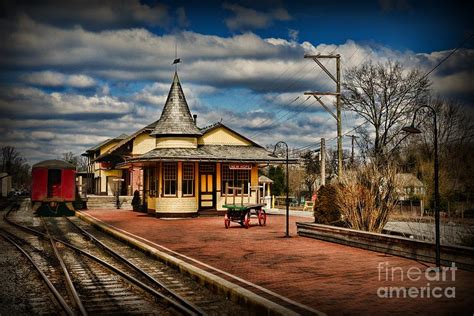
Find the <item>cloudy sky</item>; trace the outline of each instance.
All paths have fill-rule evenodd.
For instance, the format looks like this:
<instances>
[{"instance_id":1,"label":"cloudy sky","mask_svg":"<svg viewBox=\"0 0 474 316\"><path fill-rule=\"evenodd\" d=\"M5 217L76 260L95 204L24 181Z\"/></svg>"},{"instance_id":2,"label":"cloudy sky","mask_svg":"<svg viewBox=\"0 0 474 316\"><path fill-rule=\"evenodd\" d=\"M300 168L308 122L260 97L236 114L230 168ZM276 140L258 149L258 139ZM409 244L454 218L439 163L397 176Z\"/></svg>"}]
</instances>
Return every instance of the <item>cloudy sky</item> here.
<instances>
[{"instance_id":1,"label":"cloudy sky","mask_svg":"<svg viewBox=\"0 0 474 316\"><path fill-rule=\"evenodd\" d=\"M408 0L336 1L245 1L211 2L110 0L106 1L2 1L0 9L0 120L1 146L11 145L20 150L30 163L57 157L63 152L71 151L77 154L107 138L133 132L159 118L174 72L175 46L182 61L178 71L192 113L198 114L198 126L203 127L219 120L263 145L285 140L294 148L311 145L322 137L333 139L336 134L335 121L312 99L308 99L302 93L311 90L331 91L335 87L314 61L302 58L305 53L341 53L343 71L368 61L399 60L407 69L415 67L427 72L446 56L473 32L472 18L473 6L454 1L414 1ZM474 42L470 41L431 75L433 93L460 100L471 106L474 99L473 78ZM343 114L343 131L347 131L364 121L347 112ZM329 69L333 69L331 61L324 61ZM330 105L334 101L327 97L324 101Z\"/></svg>"}]
</instances>

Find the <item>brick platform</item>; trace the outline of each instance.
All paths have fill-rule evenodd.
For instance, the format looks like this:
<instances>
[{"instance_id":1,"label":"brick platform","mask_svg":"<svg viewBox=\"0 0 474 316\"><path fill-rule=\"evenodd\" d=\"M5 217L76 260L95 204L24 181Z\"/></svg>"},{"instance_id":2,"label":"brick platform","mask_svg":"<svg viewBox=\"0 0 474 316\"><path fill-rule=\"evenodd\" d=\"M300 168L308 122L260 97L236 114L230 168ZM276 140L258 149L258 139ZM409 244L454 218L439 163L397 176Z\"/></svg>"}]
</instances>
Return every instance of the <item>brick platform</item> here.
<instances>
[{"instance_id":1,"label":"brick platform","mask_svg":"<svg viewBox=\"0 0 474 316\"><path fill-rule=\"evenodd\" d=\"M427 264L407 259L327 242L296 236L295 221L308 221L308 218L290 217L290 233L293 237L289 239L282 238L285 228L285 216L269 215L266 227L252 227L247 230L234 223L228 231L224 227L223 218L202 218L167 220L157 219L142 213L120 210L92 210L85 212L111 225L222 270L313 308L329 314L442 314L462 313L472 315L474 310L474 272L456 270L455 281L451 281L451 273L447 273L447 281L429 281L423 277L418 281L409 281L405 272L410 268L426 270ZM379 298L377 292L380 287L427 287L428 282L431 289L438 287L442 288L455 287L455 298L408 298ZM390 270L387 278L384 269L379 279L379 263L389 267L399 267L392 282ZM401 282L401 268L404 272L404 278Z\"/></svg>"}]
</instances>

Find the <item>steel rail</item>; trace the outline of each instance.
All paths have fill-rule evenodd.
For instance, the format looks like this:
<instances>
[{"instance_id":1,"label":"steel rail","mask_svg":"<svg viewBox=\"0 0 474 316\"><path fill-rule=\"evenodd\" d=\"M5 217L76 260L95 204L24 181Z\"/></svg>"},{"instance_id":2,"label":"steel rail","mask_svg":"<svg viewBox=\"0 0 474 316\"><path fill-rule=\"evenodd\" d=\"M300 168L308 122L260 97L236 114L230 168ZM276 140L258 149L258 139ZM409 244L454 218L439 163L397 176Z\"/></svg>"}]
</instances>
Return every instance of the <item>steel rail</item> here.
<instances>
[{"instance_id":1,"label":"steel rail","mask_svg":"<svg viewBox=\"0 0 474 316\"><path fill-rule=\"evenodd\" d=\"M35 262L33 258L29 255L25 249L9 236L7 234L8 232L0 228L0 235L6 240L16 247L28 260L32 264L46 284L48 288L52 293L56 301L61 307L66 314L71 315L76 315L71 308L67 303L63 297L57 290L48 277ZM8 214L13 210L13 206L7 213ZM4 217L5 218L6 214Z\"/></svg>"},{"instance_id":2,"label":"steel rail","mask_svg":"<svg viewBox=\"0 0 474 316\"><path fill-rule=\"evenodd\" d=\"M94 260L108 269L113 272L119 275L126 280L135 285L141 288L156 297L163 300L170 305L185 313L189 315L198 315L197 313L191 310L179 303L171 299L148 285L133 277L129 275L125 272L117 268L105 261L69 243L54 237L53 236L53 240L62 244L91 259ZM46 234L35 229L16 223L8 218L9 213L4 215L4 219L7 223L36 235L38 235L47 240Z\"/></svg>"},{"instance_id":3,"label":"steel rail","mask_svg":"<svg viewBox=\"0 0 474 316\"><path fill-rule=\"evenodd\" d=\"M182 304L186 306L200 315L204 315L205 313L203 310L183 297L155 278L127 259L108 246L91 234L82 228L77 225L68 218L64 217L70 223L77 229L85 236L91 239L92 241L100 246L122 262L128 265L147 279L162 288Z\"/></svg>"},{"instance_id":4,"label":"steel rail","mask_svg":"<svg viewBox=\"0 0 474 316\"><path fill-rule=\"evenodd\" d=\"M88 315L88 314L81 300L73 283L70 275L62 257L61 256L50 233L46 223L43 217L40 218L45 228L46 234L50 242L55 255L61 267L66 280L66 284L68 289L69 294L71 295L81 315Z\"/></svg>"}]
</instances>

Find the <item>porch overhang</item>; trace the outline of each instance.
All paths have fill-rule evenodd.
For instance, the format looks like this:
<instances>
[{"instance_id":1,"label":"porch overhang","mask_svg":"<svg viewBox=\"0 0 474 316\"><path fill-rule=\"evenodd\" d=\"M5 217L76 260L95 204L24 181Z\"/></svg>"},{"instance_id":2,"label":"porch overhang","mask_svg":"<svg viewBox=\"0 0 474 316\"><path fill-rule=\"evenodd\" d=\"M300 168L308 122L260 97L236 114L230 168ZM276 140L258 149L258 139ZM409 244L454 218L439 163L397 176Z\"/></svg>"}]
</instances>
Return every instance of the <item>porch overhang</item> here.
<instances>
[{"instance_id":1,"label":"porch overhang","mask_svg":"<svg viewBox=\"0 0 474 316\"><path fill-rule=\"evenodd\" d=\"M251 146L219 145L202 145L195 148L156 148L140 156L130 157L124 162L118 164L118 168L131 164L135 165L140 164L145 165L160 162L173 162L177 161L200 162L227 162L261 164L277 164L286 163L286 158L273 156L270 152L261 147ZM292 164L297 163L297 159L292 158L287 161Z\"/></svg>"}]
</instances>

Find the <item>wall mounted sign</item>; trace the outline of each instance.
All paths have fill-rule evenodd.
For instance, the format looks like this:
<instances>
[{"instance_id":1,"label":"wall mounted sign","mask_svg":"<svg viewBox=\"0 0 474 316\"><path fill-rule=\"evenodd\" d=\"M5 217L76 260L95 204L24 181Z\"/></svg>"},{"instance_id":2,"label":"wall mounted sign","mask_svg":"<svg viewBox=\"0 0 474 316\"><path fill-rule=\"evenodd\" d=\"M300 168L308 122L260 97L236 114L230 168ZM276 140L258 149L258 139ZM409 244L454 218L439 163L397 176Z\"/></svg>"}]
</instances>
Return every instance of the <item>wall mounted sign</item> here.
<instances>
[{"instance_id":1,"label":"wall mounted sign","mask_svg":"<svg viewBox=\"0 0 474 316\"><path fill-rule=\"evenodd\" d=\"M250 170L252 169L252 165L250 164L229 164L229 169L234 170Z\"/></svg>"}]
</instances>

